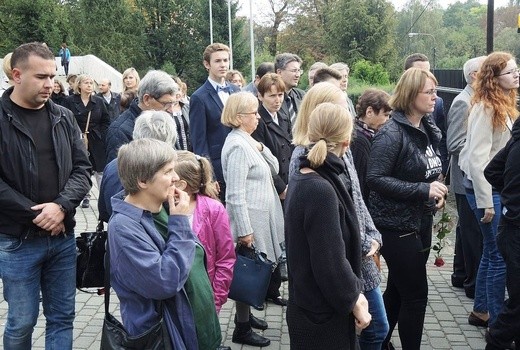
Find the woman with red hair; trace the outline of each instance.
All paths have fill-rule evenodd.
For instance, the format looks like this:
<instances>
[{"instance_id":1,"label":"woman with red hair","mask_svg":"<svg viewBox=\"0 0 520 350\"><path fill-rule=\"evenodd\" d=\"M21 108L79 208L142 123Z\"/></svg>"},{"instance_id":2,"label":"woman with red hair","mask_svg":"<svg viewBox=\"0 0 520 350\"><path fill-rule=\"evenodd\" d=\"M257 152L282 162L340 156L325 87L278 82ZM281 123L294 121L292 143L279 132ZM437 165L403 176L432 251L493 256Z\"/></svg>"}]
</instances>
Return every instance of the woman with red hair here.
<instances>
[{"instance_id":1,"label":"woman with red hair","mask_svg":"<svg viewBox=\"0 0 520 350\"><path fill-rule=\"evenodd\" d=\"M480 68L474 86L475 92L467 123L467 132L466 143L460 154L459 165L464 174L464 184L468 201L479 223L483 239L483 251L477 276L475 296L473 310L469 316L468 321L471 325L486 327L494 323L504 303L505 291L505 263L497 248L496 237L500 215L502 211L499 194L484 177L484 169L497 152L501 150L511 137L511 131L513 123L518 117L516 106L517 90L519 86L519 72L516 61L511 54L503 52L496 52L489 55Z\"/></svg>"}]
</instances>

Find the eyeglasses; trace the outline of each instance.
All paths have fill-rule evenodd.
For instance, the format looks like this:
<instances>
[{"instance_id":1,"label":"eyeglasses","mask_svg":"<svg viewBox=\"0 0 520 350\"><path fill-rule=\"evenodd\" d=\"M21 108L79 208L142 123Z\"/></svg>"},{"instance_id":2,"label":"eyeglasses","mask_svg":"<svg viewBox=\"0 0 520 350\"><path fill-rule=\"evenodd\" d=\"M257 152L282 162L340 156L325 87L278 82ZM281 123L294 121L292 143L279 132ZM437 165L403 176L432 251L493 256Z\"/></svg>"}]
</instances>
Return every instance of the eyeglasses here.
<instances>
[{"instance_id":1,"label":"eyeglasses","mask_svg":"<svg viewBox=\"0 0 520 350\"><path fill-rule=\"evenodd\" d=\"M284 70L294 74L299 73L299 74L303 74L303 69L294 69L288 70L290 69L284 69Z\"/></svg>"},{"instance_id":2,"label":"eyeglasses","mask_svg":"<svg viewBox=\"0 0 520 350\"><path fill-rule=\"evenodd\" d=\"M420 93L426 94L432 96L437 94L437 89L432 89L425 91L421 91Z\"/></svg>"},{"instance_id":3,"label":"eyeglasses","mask_svg":"<svg viewBox=\"0 0 520 350\"><path fill-rule=\"evenodd\" d=\"M179 101L173 101L165 102L158 100L160 99L154 98L156 102L157 102L162 105L165 110L177 105L178 105Z\"/></svg>"},{"instance_id":4,"label":"eyeglasses","mask_svg":"<svg viewBox=\"0 0 520 350\"><path fill-rule=\"evenodd\" d=\"M520 74L520 69L518 68L514 68L516 69L513 69L507 72L501 73L496 75L498 78L498 76L502 76L510 74L512 75L516 74Z\"/></svg>"},{"instance_id":5,"label":"eyeglasses","mask_svg":"<svg viewBox=\"0 0 520 350\"><path fill-rule=\"evenodd\" d=\"M258 111L255 111L251 112L239 112L238 115L254 115L258 114Z\"/></svg>"}]
</instances>

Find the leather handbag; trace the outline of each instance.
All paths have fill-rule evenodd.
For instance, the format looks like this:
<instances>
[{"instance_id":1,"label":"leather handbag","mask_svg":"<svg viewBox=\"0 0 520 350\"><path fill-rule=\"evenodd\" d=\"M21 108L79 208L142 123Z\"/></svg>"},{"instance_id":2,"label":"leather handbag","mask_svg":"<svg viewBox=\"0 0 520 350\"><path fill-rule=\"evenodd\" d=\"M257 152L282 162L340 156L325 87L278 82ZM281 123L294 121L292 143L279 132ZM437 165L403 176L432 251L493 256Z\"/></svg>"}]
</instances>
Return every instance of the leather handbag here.
<instances>
[{"instance_id":1,"label":"leather handbag","mask_svg":"<svg viewBox=\"0 0 520 350\"><path fill-rule=\"evenodd\" d=\"M159 301L158 303L161 316L161 320L146 331L137 336L132 336L127 333L122 323L118 320L109 312L110 296L110 275L106 272L104 282L105 294L105 314L102 331L100 350L122 350L126 349L139 350L143 349L152 350L173 350L171 341L168 334L169 334L163 318L163 302ZM110 271L109 251L107 243L107 248L105 266L106 271Z\"/></svg>"},{"instance_id":2,"label":"leather handbag","mask_svg":"<svg viewBox=\"0 0 520 350\"><path fill-rule=\"evenodd\" d=\"M269 261L266 256L253 246L251 248L238 244L236 250L236 261L234 267L233 277L229 293L229 298L249 305L257 309L262 309L265 299L274 266L273 262Z\"/></svg>"},{"instance_id":3,"label":"leather handbag","mask_svg":"<svg viewBox=\"0 0 520 350\"><path fill-rule=\"evenodd\" d=\"M104 266L105 246L107 239L107 231L104 230L104 226L102 221L99 222L95 232L82 232L76 239L77 262L76 281L76 286L78 289L103 287L104 283L105 268Z\"/></svg>"}]
</instances>

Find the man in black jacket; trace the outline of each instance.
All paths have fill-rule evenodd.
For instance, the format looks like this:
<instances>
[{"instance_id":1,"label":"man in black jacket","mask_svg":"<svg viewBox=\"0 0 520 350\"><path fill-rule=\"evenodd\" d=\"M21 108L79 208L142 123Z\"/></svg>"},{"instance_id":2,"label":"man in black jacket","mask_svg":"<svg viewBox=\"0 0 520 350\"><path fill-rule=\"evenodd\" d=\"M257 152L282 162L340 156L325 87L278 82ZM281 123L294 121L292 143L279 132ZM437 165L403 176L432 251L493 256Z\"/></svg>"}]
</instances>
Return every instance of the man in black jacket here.
<instances>
[{"instance_id":1,"label":"man in black jacket","mask_svg":"<svg viewBox=\"0 0 520 350\"><path fill-rule=\"evenodd\" d=\"M302 60L298 55L290 53L281 53L276 56L274 65L275 67L275 72L280 75L285 85L284 101L279 111L279 115L290 121L291 129L295 122L297 114L305 92L297 87L300 78L303 72L301 68Z\"/></svg>"},{"instance_id":2,"label":"man in black jacket","mask_svg":"<svg viewBox=\"0 0 520 350\"><path fill-rule=\"evenodd\" d=\"M98 96L103 97L106 107L110 117L110 122L112 122L119 116L120 112L120 93L115 93L111 91L111 81L108 79L102 79L99 84L99 91Z\"/></svg>"},{"instance_id":3,"label":"man in black jacket","mask_svg":"<svg viewBox=\"0 0 520 350\"><path fill-rule=\"evenodd\" d=\"M4 349L30 349L32 342L31 337L39 311L40 290L46 323L46 348L72 349L75 301L76 249L73 231L75 209L90 189L90 165L78 126L71 112L53 103L50 98L56 73L56 67L53 53L41 43L30 43L22 45L14 50L11 61L14 85L3 96L0 102L0 212L0 275L3 281L4 298L8 303L8 312L3 341Z\"/></svg>"}]
</instances>

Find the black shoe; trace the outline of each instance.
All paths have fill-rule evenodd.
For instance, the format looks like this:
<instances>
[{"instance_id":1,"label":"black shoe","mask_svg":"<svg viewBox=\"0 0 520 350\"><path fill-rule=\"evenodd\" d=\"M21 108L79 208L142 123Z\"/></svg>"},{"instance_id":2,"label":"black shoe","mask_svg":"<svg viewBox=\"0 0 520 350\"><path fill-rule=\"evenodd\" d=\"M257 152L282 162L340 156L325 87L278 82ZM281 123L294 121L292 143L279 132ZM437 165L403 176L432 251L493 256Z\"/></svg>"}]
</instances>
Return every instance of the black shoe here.
<instances>
[{"instance_id":1,"label":"black shoe","mask_svg":"<svg viewBox=\"0 0 520 350\"><path fill-rule=\"evenodd\" d=\"M259 347L266 347L270 345L270 340L254 332L251 328L250 324L247 322L245 323L235 323L236 326L234 332L233 330L232 342L240 344L244 344Z\"/></svg>"},{"instance_id":2,"label":"black shoe","mask_svg":"<svg viewBox=\"0 0 520 350\"><path fill-rule=\"evenodd\" d=\"M488 321L486 320L484 320L477 316L475 313L471 312L468 318L468 323L471 325L479 327L487 327L488 325Z\"/></svg>"},{"instance_id":3,"label":"black shoe","mask_svg":"<svg viewBox=\"0 0 520 350\"><path fill-rule=\"evenodd\" d=\"M475 290L473 289L465 289L465 294L468 298L473 299L475 298Z\"/></svg>"},{"instance_id":4,"label":"black shoe","mask_svg":"<svg viewBox=\"0 0 520 350\"><path fill-rule=\"evenodd\" d=\"M89 200L88 198L84 198L81 204L81 208L89 208L90 206Z\"/></svg>"},{"instance_id":5,"label":"black shoe","mask_svg":"<svg viewBox=\"0 0 520 350\"><path fill-rule=\"evenodd\" d=\"M215 350L231 350L231 347L222 345L216 348L218 349Z\"/></svg>"},{"instance_id":6,"label":"black shoe","mask_svg":"<svg viewBox=\"0 0 520 350\"><path fill-rule=\"evenodd\" d=\"M267 322L256 317L251 313L250 312L249 318L250 324L252 328L258 329L260 330L264 330L268 328L268 324Z\"/></svg>"},{"instance_id":7,"label":"black shoe","mask_svg":"<svg viewBox=\"0 0 520 350\"><path fill-rule=\"evenodd\" d=\"M496 344L496 340L492 338L492 337L489 332L489 329L487 329L485 335L485 340L487 344L485 349L488 350L515 350L516 348L514 340L510 343L506 344Z\"/></svg>"},{"instance_id":8,"label":"black shoe","mask_svg":"<svg viewBox=\"0 0 520 350\"><path fill-rule=\"evenodd\" d=\"M451 283L453 287L458 288L463 288L464 278L456 277L453 274L451 277Z\"/></svg>"},{"instance_id":9,"label":"black shoe","mask_svg":"<svg viewBox=\"0 0 520 350\"><path fill-rule=\"evenodd\" d=\"M282 306L287 306L287 300L283 298L280 296L279 296L275 298L270 297L266 297L266 301L269 301L277 305Z\"/></svg>"}]
</instances>

